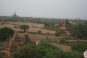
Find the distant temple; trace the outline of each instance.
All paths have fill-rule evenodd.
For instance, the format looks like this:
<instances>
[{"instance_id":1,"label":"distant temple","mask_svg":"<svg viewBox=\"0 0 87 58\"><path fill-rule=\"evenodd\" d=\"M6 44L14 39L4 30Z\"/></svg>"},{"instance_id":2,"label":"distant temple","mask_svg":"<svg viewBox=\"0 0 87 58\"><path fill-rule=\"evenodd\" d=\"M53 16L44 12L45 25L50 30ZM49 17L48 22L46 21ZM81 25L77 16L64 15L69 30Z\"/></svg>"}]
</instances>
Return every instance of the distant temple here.
<instances>
[{"instance_id":1,"label":"distant temple","mask_svg":"<svg viewBox=\"0 0 87 58\"><path fill-rule=\"evenodd\" d=\"M18 14L17 16L15 11L13 16L12 14L12 17L18 17Z\"/></svg>"},{"instance_id":2,"label":"distant temple","mask_svg":"<svg viewBox=\"0 0 87 58\"><path fill-rule=\"evenodd\" d=\"M66 29L66 27L72 26L71 25L71 23L69 23L68 18L66 21L62 20L61 21L59 25L61 28Z\"/></svg>"},{"instance_id":3,"label":"distant temple","mask_svg":"<svg viewBox=\"0 0 87 58\"><path fill-rule=\"evenodd\" d=\"M10 37L9 44L5 49L5 54L9 56L10 56L17 52L17 48L18 46L22 46L28 44L35 43L33 42L32 42L30 38L29 38L27 33L25 33L24 38L20 38L18 34L18 32L14 32L16 33L12 36L14 37Z\"/></svg>"}]
</instances>

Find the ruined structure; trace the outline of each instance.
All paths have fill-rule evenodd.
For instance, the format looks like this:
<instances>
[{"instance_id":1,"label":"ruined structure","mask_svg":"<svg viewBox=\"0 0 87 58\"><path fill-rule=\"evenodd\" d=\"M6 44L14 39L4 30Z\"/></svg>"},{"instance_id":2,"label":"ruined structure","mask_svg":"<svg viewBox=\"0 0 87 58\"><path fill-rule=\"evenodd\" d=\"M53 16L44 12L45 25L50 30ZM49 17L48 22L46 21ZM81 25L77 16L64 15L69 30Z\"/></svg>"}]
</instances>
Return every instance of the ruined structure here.
<instances>
[{"instance_id":1,"label":"ruined structure","mask_svg":"<svg viewBox=\"0 0 87 58\"><path fill-rule=\"evenodd\" d=\"M66 27L71 26L71 25L68 20L68 18L66 21L62 20L61 21L59 26L63 29L66 29Z\"/></svg>"},{"instance_id":2,"label":"ruined structure","mask_svg":"<svg viewBox=\"0 0 87 58\"><path fill-rule=\"evenodd\" d=\"M24 38L19 37L18 32L14 32L16 33L12 36L14 37L10 37L9 44L5 49L5 54L9 56L13 55L17 50L18 45L19 46L22 46L28 44L35 43L33 42L32 42L28 36L27 32L24 36Z\"/></svg>"}]
</instances>

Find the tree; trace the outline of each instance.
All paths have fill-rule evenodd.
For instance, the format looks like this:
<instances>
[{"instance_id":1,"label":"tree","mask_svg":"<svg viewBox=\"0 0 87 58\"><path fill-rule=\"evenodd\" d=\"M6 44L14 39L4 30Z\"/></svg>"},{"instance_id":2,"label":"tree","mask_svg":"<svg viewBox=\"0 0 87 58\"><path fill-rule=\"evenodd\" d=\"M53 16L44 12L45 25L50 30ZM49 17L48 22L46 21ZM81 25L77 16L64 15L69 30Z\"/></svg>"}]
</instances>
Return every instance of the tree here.
<instances>
[{"instance_id":1,"label":"tree","mask_svg":"<svg viewBox=\"0 0 87 58\"><path fill-rule=\"evenodd\" d=\"M70 29L69 31L71 36L75 37L79 39L87 39L87 35L86 37L87 33L87 26L81 24L77 24L79 25L72 27L71 31Z\"/></svg>"},{"instance_id":2,"label":"tree","mask_svg":"<svg viewBox=\"0 0 87 58\"><path fill-rule=\"evenodd\" d=\"M42 58L61 58L61 57L63 53L63 51L59 49L53 49L55 50L51 50L45 54L47 55Z\"/></svg>"},{"instance_id":3,"label":"tree","mask_svg":"<svg viewBox=\"0 0 87 58\"><path fill-rule=\"evenodd\" d=\"M87 27L87 21L86 21L84 23Z\"/></svg>"},{"instance_id":4,"label":"tree","mask_svg":"<svg viewBox=\"0 0 87 58\"><path fill-rule=\"evenodd\" d=\"M45 28L46 28L50 25L48 23L44 23Z\"/></svg>"},{"instance_id":5,"label":"tree","mask_svg":"<svg viewBox=\"0 0 87 58\"><path fill-rule=\"evenodd\" d=\"M39 51L40 56L41 54L41 58L46 58L47 55L52 56L50 55L49 54L49 53L56 50L57 48L60 52L62 50L54 46L48 42L40 42L38 45ZM49 57L48 56L48 58L49 58Z\"/></svg>"},{"instance_id":6,"label":"tree","mask_svg":"<svg viewBox=\"0 0 87 58\"><path fill-rule=\"evenodd\" d=\"M71 48L72 48L72 50L76 51L83 52L87 49L87 45L86 47L87 44L74 44Z\"/></svg>"},{"instance_id":7,"label":"tree","mask_svg":"<svg viewBox=\"0 0 87 58\"><path fill-rule=\"evenodd\" d=\"M63 52L60 58L84 58L83 53L76 51L73 51L69 52Z\"/></svg>"},{"instance_id":8,"label":"tree","mask_svg":"<svg viewBox=\"0 0 87 58\"><path fill-rule=\"evenodd\" d=\"M77 51L73 51L67 52L62 51L60 48L54 46L48 42L40 41L42 42L38 42L40 43L36 46L35 44L31 44L18 47L17 52L18 53L14 54L13 58L84 58L82 53Z\"/></svg>"},{"instance_id":9,"label":"tree","mask_svg":"<svg viewBox=\"0 0 87 58\"><path fill-rule=\"evenodd\" d=\"M10 37L11 36L13 36L14 32L11 28L3 27L5 28L1 28L0 31L0 40L4 40Z\"/></svg>"},{"instance_id":10,"label":"tree","mask_svg":"<svg viewBox=\"0 0 87 58\"><path fill-rule=\"evenodd\" d=\"M38 34L41 34L43 32L40 30L39 29Z\"/></svg>"},{"instance_id":11,"label":"tree","mask_svg":"<svg viewBox=\"0 0 87 58\"><path fill-rule=\"evenodd\" d=\"M28 30L29 28L29 26L27 25L22 25L19 27L23 30L24 30L25 33L27 28Z\"/></svg>"},{"instance_id":12,"label":"tree","mask_svg":"<svg viewBox=\"0 0 87 58\"><path fill-rule=\"evenodd\" d=\"M27 45L26 45L18 47L17 52L13 57L16 58L40 58L38 57L39 53L38 55L38 49L36 45L34 44L29 44Z\"/></svg>"},{"instance_id":13,"label":"tree","mask_svg":"<svg viewBox=\"0 0 87 58\"><path fill-rule=\"evenodd\" d=\"M58 36L61 34L65 34L65 30L59 28L57 29L56 30L55 35Z\"/></svg>"}]
</instances>

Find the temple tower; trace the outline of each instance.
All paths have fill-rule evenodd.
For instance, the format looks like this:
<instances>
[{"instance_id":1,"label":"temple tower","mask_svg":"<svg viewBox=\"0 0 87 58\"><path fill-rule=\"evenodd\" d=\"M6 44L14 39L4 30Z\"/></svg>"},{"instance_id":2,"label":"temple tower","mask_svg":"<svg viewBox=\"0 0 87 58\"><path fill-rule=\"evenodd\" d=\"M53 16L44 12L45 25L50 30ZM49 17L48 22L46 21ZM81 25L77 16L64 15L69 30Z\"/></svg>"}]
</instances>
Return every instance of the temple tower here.
<instances>
[{"instance_id":1,"label":"temple tower","mask_svg":"<svg viewBox=\"0 0 87 58\"><path fill-rule=\"evenodd\" d=\"M26 44L31 43L31 39L28 37L28 33L26 32L24 36L24 44Z\"/></svg>"},{"instance_id":2,"label":"temple tower","mask_svg":"<svg viewBox=\"0 0 87 58\"><path fill-rule=\"evenodd\" d=\"M61 20L60 25L63 25L65 23L64 20Z\"/></svg>"}]
</instances>

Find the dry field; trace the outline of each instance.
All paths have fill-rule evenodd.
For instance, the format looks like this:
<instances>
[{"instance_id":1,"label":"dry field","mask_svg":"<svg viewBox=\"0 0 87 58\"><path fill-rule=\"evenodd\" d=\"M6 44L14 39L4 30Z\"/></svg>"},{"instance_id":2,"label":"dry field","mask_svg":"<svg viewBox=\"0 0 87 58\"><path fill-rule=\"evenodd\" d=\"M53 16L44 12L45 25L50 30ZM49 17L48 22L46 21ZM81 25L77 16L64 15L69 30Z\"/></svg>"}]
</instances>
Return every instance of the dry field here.
<instances>
[{"instance_id":1,"label":"dry field","mask_svg":"<svg viewBox=\"0 0 87 58\"><path fill-rule=\"evenodd\" d=\"M14 23L16 22L7 22L11 24L9 24L1 25L1 22L0 24L0 28L7 27L9 27L16 31L22 30L19 28L15 28L13 27L17 25L12 25L12 24L23 25L28 25L30 28L29 27L28 31L33 32L38 32L36 31L41 30L43 34L44 33L50 32L48 33L53 34L56 32L51 30L40 29L44 27L44 25L42 24L30 23L31 22L27 23L19 22ZM31 26L39 27L37 28L35 28Z\"/></svg>"},{"instance_id":2,"label":"dry field","mask_svg":"<svg viewBox=\"0 0 87 58\"><path fill-rule=\"evenodd\" d=\"M29 38L33 41L35 41L35 42L40 40L41 39L45 39L46 37L46 35L36 34L28 34ZM47 37L52 38L59 38L53 35L50 35ZM19 36L24 38L24 33L19 33Z\"/></svg>"},{"instance_id":3,"label":"dry field","mask_svg":"<svg viewBox=\"0 0 87 58\"><path fill-rule=\"evenodd\" d=\"M31 28L28 29L29 32L37 32L39 30L43 31L42 32L42 33L46 33L49 32L50 34L54 34L55 32L56 31L41 29L45 26L42 24L30 23L31 22L27 23L19 22L14 23L16 22L7 22L10 24L6 24L2 25L0 22L0 28L7 27L11 28L16 31L20 31L22 29L18 28L14 28L14 26L21 25L27 25ZM41 39L45 39L46 37L46 35L36 34L28 34L29 37L32 41L36 41L35 42L40 40ZM71 50L70 47L64 45L52 43L53 45L59 47L65 51L70 51ZM59 38L53 35L50 35L47 37L52 38ZM25 33L19 33L20 38L21 37L25 37L24 36ZM35 28L31 26L39 27L37 28ZM18 25L13 25L13 24L17 24Z\"/></svg>"},{"instance_id":4,"label":"dry field","mask_svg":"<svg viewBox=\"0 0 87 58\"><path fill-rule=\"evenodd\" d=\"M16 22L7 22L10 24L6 24L2 25L0 22L0 28L7 27L11 28L16 31L20 31L22 29L18 28L14 28L14 26L21 25L27 25L31 28L28 29L29 32L38 32L36 31L41 30L43 34L44 33L50 32L48 33L53 34L56 32L54 31L42 29L41 28L45 26L42 24L31 23L29 22L30 23L18 22L14 23ZM36 41L40 39L44 39L46 36L47 35L34 34L28 34L31 39L32 40ZM20 38L21 37L24 37L24 33L19 33ZM57 38L57 37L53 35L49 35L50 38ZM35 28L31 26L39 27L37 28ZM18 25L13 25L13 24L17 24Z\"/></svg>"}]
</instances>

